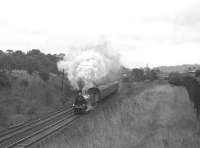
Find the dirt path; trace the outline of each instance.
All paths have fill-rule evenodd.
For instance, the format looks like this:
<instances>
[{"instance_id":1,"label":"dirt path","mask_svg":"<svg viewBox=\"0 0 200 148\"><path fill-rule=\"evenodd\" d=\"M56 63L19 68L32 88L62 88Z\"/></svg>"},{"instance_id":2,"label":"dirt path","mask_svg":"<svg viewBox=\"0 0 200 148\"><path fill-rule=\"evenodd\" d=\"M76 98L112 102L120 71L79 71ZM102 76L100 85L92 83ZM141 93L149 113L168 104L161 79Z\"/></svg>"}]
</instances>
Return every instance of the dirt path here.
<instances>
[{"instance_id":1,"label":"dirt path","mask_svg":"<svg viewBox=\"0 0 200 148\"><path fill-rule=\"evenodd\" d=\"M168 85L160 85L145 91L138 96L136 98L138 105L136 110L135 115L136 122L135 127L137 133L138 142L133 147L150 148L186 148L199 147L200 143L199 138L197 134L197 123L196 118L191 105L188 98L188 95L185 89L180 87L172 87Z\"/></svg>"}]
</instances>

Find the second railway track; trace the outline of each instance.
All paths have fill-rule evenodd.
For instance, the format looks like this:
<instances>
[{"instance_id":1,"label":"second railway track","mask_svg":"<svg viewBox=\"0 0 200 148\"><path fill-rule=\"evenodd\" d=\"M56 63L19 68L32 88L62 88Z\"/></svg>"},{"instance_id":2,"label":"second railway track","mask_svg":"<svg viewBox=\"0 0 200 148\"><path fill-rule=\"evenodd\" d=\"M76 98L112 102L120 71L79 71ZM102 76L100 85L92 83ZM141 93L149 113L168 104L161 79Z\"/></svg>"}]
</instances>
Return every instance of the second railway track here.
<instances>
[{"instance_id":1,"label":"second railway track","mask_svg":"<svg viewBox=\"0 0 200 148\"><path fill-rule=\"evenodd\" d=\"M36 119L35 120L26 122L22 124L16 126L10 127L7 129L0 131L0 138L8 134L21 129L31 125L35 123L39 122L48 118L64 111L68 109L70 110L72 108L68 108L64 107L63 108L56 110L58 111L51 112Z\"/></svg>"},{"instance_id":2,"label":"second railway track","mask_svg":"<svg viewBox=\"0 0 200 148\"><path fill-rule=\"evenodd\" d=\"M40 120L37 121L39 122L32 122L32 125L31 123L15 129L7 132L5 130L4 134L1 134L0 137L0 148L7 148L22 147L26 147L44 138L58 130L69 125L70 124L78 117L74 115L72 108L69 108L56 113L51 116L47 116L47 117Z\"/></svg>"}]
</instances>

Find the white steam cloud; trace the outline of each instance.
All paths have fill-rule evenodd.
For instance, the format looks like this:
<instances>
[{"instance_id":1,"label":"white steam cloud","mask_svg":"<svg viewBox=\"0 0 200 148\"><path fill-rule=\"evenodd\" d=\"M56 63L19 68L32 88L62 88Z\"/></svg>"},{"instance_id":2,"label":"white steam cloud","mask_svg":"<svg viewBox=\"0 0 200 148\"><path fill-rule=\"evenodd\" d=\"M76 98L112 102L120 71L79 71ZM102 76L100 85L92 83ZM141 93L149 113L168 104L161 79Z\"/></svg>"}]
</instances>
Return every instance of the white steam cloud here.
<instances>
[{"instance_id":1,"label":"white steam cloud","mask_svg":"<svg viewBox=\"0 0 200 148\"><path fill-rule=\"evenodd\" d=\"M69 79L73 87L77 89L83 89L81 88L91 87L95 85L98 85L109 82L114 81L119 77L120 61L119 55L115 52L107 42L104 42L104 43L93 46L89 46L80 48L75 48L71 49L63 61L58 64L59 70L63 69L67 72L68 76ZM82 83L80 86L80 82Z\"/></svg>"}]
</instances>

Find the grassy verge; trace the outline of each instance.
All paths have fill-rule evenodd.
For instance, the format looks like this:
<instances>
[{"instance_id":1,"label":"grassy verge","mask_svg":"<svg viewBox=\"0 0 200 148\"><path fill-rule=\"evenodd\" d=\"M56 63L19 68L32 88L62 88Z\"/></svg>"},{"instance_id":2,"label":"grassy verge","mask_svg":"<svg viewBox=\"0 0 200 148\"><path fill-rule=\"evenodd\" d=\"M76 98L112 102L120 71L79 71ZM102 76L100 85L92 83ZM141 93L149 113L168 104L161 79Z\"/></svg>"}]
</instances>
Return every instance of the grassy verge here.
<instances>
[{"instance_id":1,"label":"grassy verge","mask_svg":"<svg viewBox=\"0 0 200 148\"><path fill-rule=\"evenodd\" d=\"M185 89L176 87L172 87L167 84L162 84L147 82L148 83L123 84L119 93L119 94L113 96L101 104L97 110L88 115L85 115L69 129L67 129L53 137L32 147L53 148L106 148L123 148L121 147L131 148L135 147L144 148L196 148L200 146L200 141L198 133L198 124L187 95Z\"/></svg>"}]
</instances>

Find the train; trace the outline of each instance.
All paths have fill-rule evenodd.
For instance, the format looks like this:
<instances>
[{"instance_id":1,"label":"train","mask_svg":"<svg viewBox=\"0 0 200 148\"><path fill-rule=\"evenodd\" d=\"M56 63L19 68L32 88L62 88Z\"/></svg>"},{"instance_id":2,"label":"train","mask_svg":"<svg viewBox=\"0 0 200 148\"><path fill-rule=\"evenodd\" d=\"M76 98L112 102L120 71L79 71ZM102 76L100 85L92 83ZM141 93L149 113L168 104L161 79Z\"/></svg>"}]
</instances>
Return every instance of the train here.
<instances>
[{"instance_id":1,"label":"train","mask_svg":"<svg viewBox=\"0 0 200 148\"><path fill-rule=\"evenodd\" d=\"M119 87L119 83L120 82L117 81L107 84L94 87L88 88L87 90L78 92L78 96L75 99L73 106L74 113L77 114L84 113L89 111L93 109L97 106L99 102L111 95L116 93L118 91Z\"/></svg>"}]
</instances>

